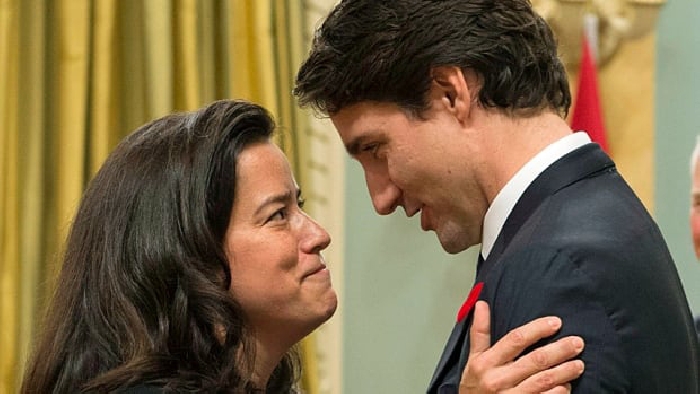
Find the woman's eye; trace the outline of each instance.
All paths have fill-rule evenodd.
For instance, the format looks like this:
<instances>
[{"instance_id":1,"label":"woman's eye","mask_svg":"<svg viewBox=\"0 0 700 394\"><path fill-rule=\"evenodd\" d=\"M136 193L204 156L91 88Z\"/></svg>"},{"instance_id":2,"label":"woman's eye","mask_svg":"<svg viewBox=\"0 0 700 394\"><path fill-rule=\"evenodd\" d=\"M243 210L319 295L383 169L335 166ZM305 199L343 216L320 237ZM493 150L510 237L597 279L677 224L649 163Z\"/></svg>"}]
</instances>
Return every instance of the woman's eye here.
<instances>
[{"instance_id":1,"label":"woman's eye","mask_svg":"<svg viewBox=\"0 0 700 394\"><path fill-rule=\"evenodd\" d=\"M275 221L282 220L286 219L286 215L285 208L281 208L274 213L268 218L268 222L271 221Z\"/></svg>"}]
</instances>

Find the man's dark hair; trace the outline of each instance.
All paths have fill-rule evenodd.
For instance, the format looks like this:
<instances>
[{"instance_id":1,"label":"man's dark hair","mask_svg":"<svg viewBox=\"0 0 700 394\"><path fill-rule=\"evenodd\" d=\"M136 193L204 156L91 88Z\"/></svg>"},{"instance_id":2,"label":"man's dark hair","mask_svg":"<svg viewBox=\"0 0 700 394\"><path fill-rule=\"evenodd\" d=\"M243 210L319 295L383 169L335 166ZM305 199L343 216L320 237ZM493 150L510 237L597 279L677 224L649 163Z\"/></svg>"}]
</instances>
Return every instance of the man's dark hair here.
<instances>
[{"instance_id":1,"label":"man's dark hair","mask_svg":"<svg viewBox=\"0 0 700 394\"><path fill-rule=\"evenodd\" d=\"M302 105L309 105L326 114L333 114L350 105L363 101L391 102L417 115L428 108L427 96L431 83L431 68L438 66L454 66L475 71L480 78L479 103L485 107L500 108L514 113L531 114L543 109L552 109L564 117L569 111L571 97L564 67L557 55L556 42L550 27L532 8L529 0L343 0L334 9L316 32L309 56L298 72L294 92Z\"/></svg>"}]
</instances>

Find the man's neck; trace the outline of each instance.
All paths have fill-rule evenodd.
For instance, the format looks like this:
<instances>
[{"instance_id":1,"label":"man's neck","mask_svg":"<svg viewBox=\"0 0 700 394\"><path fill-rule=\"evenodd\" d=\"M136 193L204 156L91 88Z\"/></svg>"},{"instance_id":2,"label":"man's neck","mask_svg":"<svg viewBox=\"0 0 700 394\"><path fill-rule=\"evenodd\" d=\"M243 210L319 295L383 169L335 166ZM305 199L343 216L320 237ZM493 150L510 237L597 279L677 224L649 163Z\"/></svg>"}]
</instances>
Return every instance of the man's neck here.
<instances>
[{"instance_id":1,"label":"man's neck","mask_svg":"<svg viewBox=\"0 0 700 394\"><path fill-rule=\"evenodd\" d=\"M484 159L480 180L488 201L490 205L494 198L509 180L529 161L549 145L572 133L571 129L562 118L553 113L545 113L537 116L522 118L514 118L503 114L493 115L482 139L484 152L489 153L483 155Z\"/></svg>"}]
</instances>

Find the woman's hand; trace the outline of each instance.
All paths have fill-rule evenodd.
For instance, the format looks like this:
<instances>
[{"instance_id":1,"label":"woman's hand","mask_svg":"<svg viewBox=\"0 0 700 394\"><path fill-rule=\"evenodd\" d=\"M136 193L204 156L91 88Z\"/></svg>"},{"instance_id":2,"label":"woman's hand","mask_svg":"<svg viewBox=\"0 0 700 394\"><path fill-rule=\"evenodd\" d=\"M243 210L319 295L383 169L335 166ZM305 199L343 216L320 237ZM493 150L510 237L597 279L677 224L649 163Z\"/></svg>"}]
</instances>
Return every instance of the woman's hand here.
<instances>
[{"instance_id":1,"label":"woman's hand","mask_svg":"<svg viewBox=\"0 0 700 394\"><path fill-rule=\"evenodd\" d=\"M541 347L515 360L522 351L539 340L553 335L561 328L561 320L556 317L546 317L537 319L513 330L491 347L490 328L490 312L486 302L480 300L475 307L473 324L470 330L470 350L469 359L461 378L459 394L502 393L506 394L527 393L543 393L552 394L569 393L571 389L570 381L576 379L583 373L584 365L581 360L570 360L582 352L584 345L582 338L574 336L566 337L555 342Z\"/></svg>"}]
</instances>

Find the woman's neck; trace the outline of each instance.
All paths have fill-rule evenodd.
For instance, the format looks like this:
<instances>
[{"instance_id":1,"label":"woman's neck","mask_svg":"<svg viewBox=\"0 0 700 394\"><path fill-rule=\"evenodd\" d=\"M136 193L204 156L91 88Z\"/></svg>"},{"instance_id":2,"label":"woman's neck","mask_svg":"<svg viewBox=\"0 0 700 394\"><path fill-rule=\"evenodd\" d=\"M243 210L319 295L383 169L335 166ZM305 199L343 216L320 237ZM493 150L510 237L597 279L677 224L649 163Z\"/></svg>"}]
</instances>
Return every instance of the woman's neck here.
<instances>
[{"instance_id":1,"label":"woman's neck","mask_svg":"<svg viewBox=\"0 0 700 394\"><path fill-rule=\"evenodd\" d=\"M284 356L289 349L288 347L283 348L280 346L276 346L272 345L268 342L262 341L257 337L253 342L255 353L254 363L251 381L255 386L256 388L263 389L267 386L268 381L273 372Z\"/></svg>"}]
</instances>

